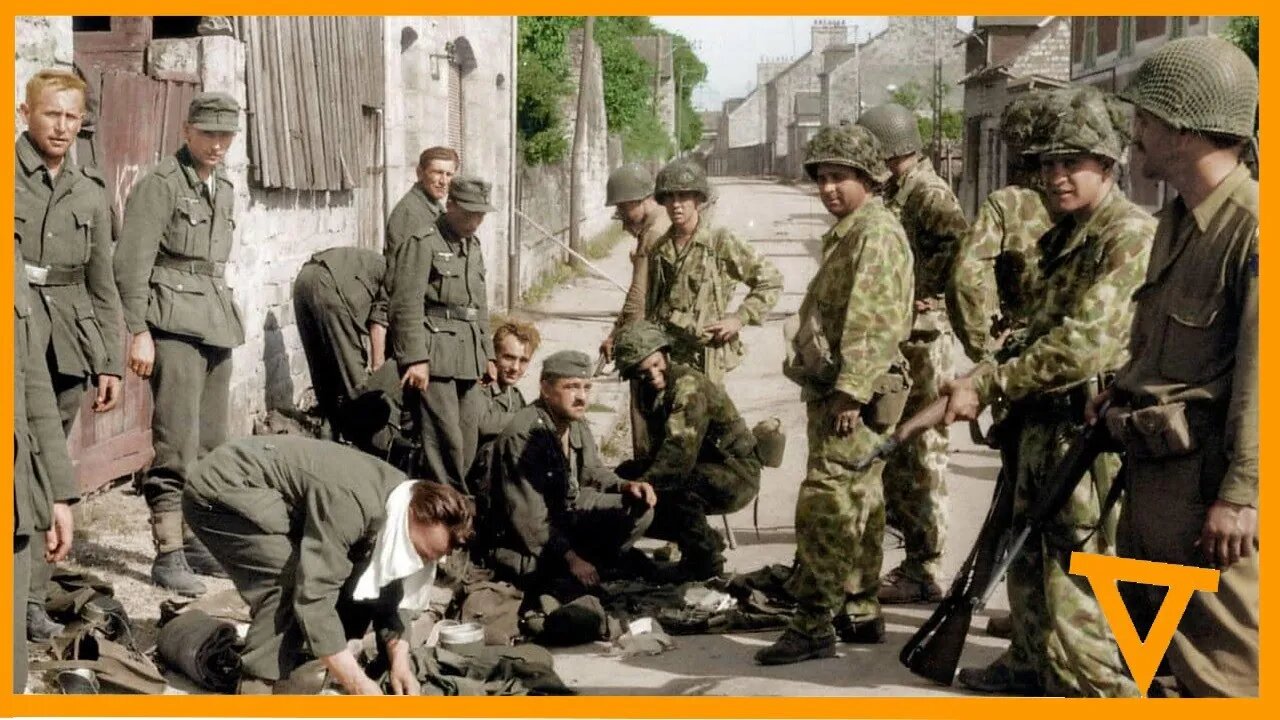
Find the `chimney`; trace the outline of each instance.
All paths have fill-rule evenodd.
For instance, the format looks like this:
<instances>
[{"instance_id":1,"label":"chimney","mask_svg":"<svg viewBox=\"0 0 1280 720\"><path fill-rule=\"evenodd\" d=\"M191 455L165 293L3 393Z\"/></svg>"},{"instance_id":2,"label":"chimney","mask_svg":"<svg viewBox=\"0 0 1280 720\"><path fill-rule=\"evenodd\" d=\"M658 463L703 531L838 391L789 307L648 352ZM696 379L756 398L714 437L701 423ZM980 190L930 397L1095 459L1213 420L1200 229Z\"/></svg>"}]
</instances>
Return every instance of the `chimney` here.
<instances>
[{"instance_id":1,"label":"chimney","mask_svg":"<svg viewBox=\"0 0 1280 720\"><path fill-rule=\"evenodd\" d=\"M792 61L788 59L780 57L767 57L762 59L757 65L757 87L763 87L789 66Z\"/></svg>"},{"instance_id":2,"label":"chimney","mask_svg":"<svg viewBox=\"0 0 1280 720\"><path fill-rule=\"evenodd\" d=\"M813 24L811 30L811 51L816 54L821 52L829 46L847 44L847 28L843 20L816 20Z\"/></svg>"}]
</instances>

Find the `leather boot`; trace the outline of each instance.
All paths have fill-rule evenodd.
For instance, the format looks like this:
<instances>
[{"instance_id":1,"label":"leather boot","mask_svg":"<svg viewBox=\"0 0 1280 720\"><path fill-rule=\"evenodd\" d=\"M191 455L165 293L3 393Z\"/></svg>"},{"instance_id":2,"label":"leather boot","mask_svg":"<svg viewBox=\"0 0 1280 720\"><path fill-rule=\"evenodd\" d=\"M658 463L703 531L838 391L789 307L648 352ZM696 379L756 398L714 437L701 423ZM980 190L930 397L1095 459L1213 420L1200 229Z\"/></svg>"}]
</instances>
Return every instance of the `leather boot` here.
<instances>
[{"instance_id":1,"label":"leather boot","mask_svg":"<svg viewBox=\"0 0 1280 720\"><path fill-rule=\"evenodd\" d=\"M895 568L883 579L878 594L878 599L881 604L936 603L940 601L943 593L940 587L933 578L917 579L909 576L899 568Z\"/></svg>"},{"instance_id":2,"label":"leather boot","mask_svg":"<svg viewBox=\"0 0 1280 720\"><path fill-rule=\"evenodd\" d=\"M834 624L837 635L842 642L854 644L878 644L884 642L885 634L885 623L882 616L861 620L857 620L847 615L842 615L835 618Z\"/></svg>"},{"instance_id":3,"label":"leather boot","mask_svg":"<svg viewBox=\"0 0 1280 720\"><path fill-rule=\"evenodd\" d=\"M52 620L42 603L28 602L26 606L26 633L28 641L34 643L47 643L65 630L65 626Z\"/></svg>"},{"instance_id":4,"label":"leather boot","mask_svg":"<svg viewBox=\"0 0 1280 720\"><path fill-rule=\"evenodd\" d=\"M152 520L152 530L157 554L151 570L151 579L153 584L186 597L198 597L204 594L207 588L192 571L185 558L183 538L183 520L180 512L153 513Z\"/></svg>"},{"instance_id":5,"label":"leather boot","mask_svg":"<svg viewBox=\"0 0 1280 720\"><path fill-rule=\"evenodd\" d=\"M755 661L762 665L773 665L790 664L811 659L829 658L835 656L836 635L832 632L816 637L810 636L792 628L787 628L779 639L771 645L757 652L754 657Z\"/></svg>"}]
</instances>

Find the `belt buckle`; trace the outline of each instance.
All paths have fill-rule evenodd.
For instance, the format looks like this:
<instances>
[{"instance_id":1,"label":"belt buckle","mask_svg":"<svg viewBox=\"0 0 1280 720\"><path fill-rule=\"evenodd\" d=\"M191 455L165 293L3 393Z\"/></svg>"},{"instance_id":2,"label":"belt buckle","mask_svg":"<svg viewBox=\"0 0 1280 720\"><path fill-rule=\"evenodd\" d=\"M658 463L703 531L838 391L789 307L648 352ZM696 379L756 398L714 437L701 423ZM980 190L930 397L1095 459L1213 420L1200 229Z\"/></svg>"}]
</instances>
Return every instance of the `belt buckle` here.
<instances>
[{"instance_id":1,"label":"belt buckle","mask_svg":"<svg viewBox=\"0 0 1280 720\"><path fill-rule=\"evenodd\" d=\"M462 314L464 319L470 322L475 320L477 316L477 308L469 307L465 308Z\"/></svg>"},{"instance_id":2,"label":"belt buckle","mask_svg":"<svg viewBox=\"0 0 1280 720\"><path fill-rule=\"evenodd\" d=\"M32 284L42 285L47 283L49 271L48 267L26 264L25 271L27 281Z\"/></svg>"}]
</instances>

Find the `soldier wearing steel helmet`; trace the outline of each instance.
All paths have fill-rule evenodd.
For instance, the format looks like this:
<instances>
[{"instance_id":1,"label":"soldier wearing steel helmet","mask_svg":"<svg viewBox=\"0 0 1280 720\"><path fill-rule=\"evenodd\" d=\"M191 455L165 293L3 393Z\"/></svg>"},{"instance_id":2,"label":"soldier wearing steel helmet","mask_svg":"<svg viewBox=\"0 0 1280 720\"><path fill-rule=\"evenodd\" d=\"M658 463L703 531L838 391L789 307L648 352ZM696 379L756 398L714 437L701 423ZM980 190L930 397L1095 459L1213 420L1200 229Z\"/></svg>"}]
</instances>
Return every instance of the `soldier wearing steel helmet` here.
<instances>
[{"instance_id":1,"label":"soldier wearing steel helmet","mask_svg":"<svg viewBox=\"0 0 1280 720\"><path fill-rule=\"evenodd\" d=\"M856 643L883 643L884 623L878 598L882 562L885 515L880 461L863 471L853 470L852 460L870 453L897 425L909 383L900 346L910 335L914 286L912 252L903 227L876 192L890 176L880 156L879 141L862 126L822 128L806 147L806 171L818 184L819 197L837 222L822 238L822 263L809 285L797 316L789 324L790 344L784 374L801 386L808 417L808 471L800 487L795 516L796 564L787 586L798 606L789 627L775 643L755 654L760 664L783 664L834 656L836 639Z\"/></svg>"},{"instance_id":2,"label":"soldier wearing steel helmet","mask_svg":"<svg viewBox=\"0 0 1280 720\"><path fill-rule=\"evenodd\" d=\"M1258 280L1259 208L1258 185L1241 161L1242 150L1253 133L1259 93L1258 72L1243 52L1224 40L1207 37L1172 41L1145 60L1122 95L1136 109L1136 143L1144 152L1143 174L1169 183L1179 193L1160 212L1145 283L1136 295L1128 364L1119 371L1114 385L1089 408L1092 421L1104 399L1112 403L1104 421L1126 448L1127 496L1119 523L1119 554L1158 562L1217 567L1221 572L1216 592L1195 592L1180 620L1166 658L1183 696L1257 696L1259 675L1259 587L1258 512L1259 438ZM1121 586L1140 633L1152 622L1163 601L1163 592L1153 586ZM1168 427L1187 432L1187 447L1169 447L1153 435Z\"/></svg>"},{"instance_id":3,"label":"soldier wearing steel helmet","mask_svg":"<svg viewBox=\"0 0 1280 720\"><path fill-rule=\"evenodd\" d=\"M658 325L644 320L626 326L618 333L615 351L618 373L639 385L639 406L652 443L650 451L617 468L618 476L650 483L658 496L648 535L675 542L681 551L680 565L676 568L679 580L700 580L720 575L724 568L723 542L707 521L708 514L732 513L744 507L758 494L762 465L756 454L756 441L724 388L710 381L701 371L672 361L668 352L670 340Z\"/></svg>"},{"instance_id":4,"label":"soldier wearing steel helmet","mask_svg":"<svg viewBox=\"0 0 1280 720\"><path fill-rule=\"evenodd\" d=\"M744 353L739 333L744 324L760 325L768 311L777 303L782 289L782 277L776 267L748 243L723 227L710 227L700 213L711 194L704 169L689 160L677 159L660 170L655 183L655 199L665 207L672 225L650 254L649 280L644 317L659 324L672 338L671 354L676 361L699 369L714 383L723 384L725 374L739 364ZM747 295L732 313L727 307L738 283L748 287Z\"/></svg>"},{"instance_id":5,"label":"soldier wearing steel helmet","mask_svg":"<svg viewBox=\"0 0 1280 720\"><path fill-rule=\"evenodd\" d=\"M1016 443L1017 464L1001 470L1015 482L1015 519L1042 501L1048 479L1081 429L1083 409L1103 377L1123 365L1133 305L1129 300L1143 281L1155 222L1149 215L1126 198L1116 184L1117 165L1126 158L1127 124L1116 101L1091 87L1060 90L1052 102L1052 123L1044 141L1030 149L1038 158L1050 208L1060 219L1040 240L1042 273L1022 344L980 364L971 375L946 382L942 392L948 396L947 421L973 420L986 405L1012 407L1017 420L1002 442ZM1107 621L1086 579L1068 574L1071 552L1113 554L1112 533L1092 529L1106 526L1099 507L1119 464L1115 455L1102 454L1064 507L1044 527L1038 539L1010 565L1007 583L1013 631L1010 651L987 667L962 669L957 679L969 689L1000 694L1041 694L1096 697L1135 696L1138 690L1124 667Z\"/></svg>"},{"instance_id":6,"label":"soldier wearing steel helmet","mask_svg":"<svg viewBox=\"0 0 1280 720\"><path fill-rule=\"evenodd\" d=\"M900 105L890 103L866 110L856 122L871 131L881 143L881 154L892 176L885 190L886 206L898 215L912 245L915 261L915 316L912 335L903 348L914 383L906 411L910 416L937 398L940 383L953 374L953 335L946 316L943 298L950 265L957 245L968 229L958 202L949 185L935 172L929 159L921 155L922 143L915 114ZM890 458L884 473L885 499L889 524L902 531L906 552L903 563L885 576L881 599L885 603L932 602L941 599L940 563L946 536L946 473L948 438L945 428L926 431Z\"/></svg>"}]
</instances>

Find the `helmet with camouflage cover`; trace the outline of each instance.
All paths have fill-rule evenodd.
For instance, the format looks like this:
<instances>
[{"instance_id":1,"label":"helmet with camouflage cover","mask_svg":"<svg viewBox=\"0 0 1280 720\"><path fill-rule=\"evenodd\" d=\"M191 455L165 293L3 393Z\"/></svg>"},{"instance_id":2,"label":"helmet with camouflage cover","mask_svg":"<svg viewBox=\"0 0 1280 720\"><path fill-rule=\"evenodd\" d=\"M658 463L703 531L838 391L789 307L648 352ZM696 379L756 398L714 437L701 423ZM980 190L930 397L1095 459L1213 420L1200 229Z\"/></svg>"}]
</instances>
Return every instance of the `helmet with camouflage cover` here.
<instances>
[{"instance_id":1,"label":"helmet with camouflage cover","mask_svg":"<svg viewBox=\"0 0 1280 720\"><path fill-rule=\"evenodd\" d=\"M880 141L883 159L887 159L918 152L923 148L917 116L905 107L895 103L887 103L866 110L857 120L857 124L871 131Z\"/></svg>"},{"instance_id":2,"label":"helmet with camouflage cover","mask_svg":"<svg viewBox=\"0 0 1280 720\"><path fill-rule=\"evenodd\" d=\"M1175 40L1164 45L1145 60L1136 72L1121 97L1179 130L1187 130L1245 138L1253 136L1259 93L1258 71L1245 53L1228 41L1215 37L1195 37Z\"/></svg>"},{"instance_id":3,"label":"helmet with camouflage cover","mask_svg":"<svg viewBox=\"0 0 1280 720\"><path fill-rule=\"evenodd\" d=\"M621 203L641 200L653 194L654 185L653 180L648 170L642 165L638 163L623 164L609 175L606 185L606 206L615 206Z\"/></svg>"},{"instance_id":4,"label":"helmet with camouflage cover","mask_svg":"<svg viewBox=\"0 0 1280 720\"><path fill-rule=\"evenodd\" d=\"M674 160L661 169L657 175L654 190L655 197L659 202L663 202L666 195L681 192L690 192L700 194L704 202L710 198L710 191L705 172L699 164L690 160L679 158Z\"/></svg>"},{"instance_id":5,"label":"helmet with camouflage cover","mask_svg":"<svg viewBox=\"0 0 1280 720\"><path fill-rule=\"evenodd\" d=\"M1123 103L1117 98L1090 86L1081 86L1055 91L1046 110L1047 122L1045 136L1025 151L1040 157L1067 155L1088 154L1103 157L1116 162L1124 162L1128 145L1131 139L1131 121Z\"/></svg>"},{"instance_id":6,"label":"helmet with camouflage cover","mask_svg":"<svg viewBox=\"0 0 1280 720\"><path fill-rule=\"evenodd\" d=\"M1030 148L1044 144L1047 140L1055 115L1052 108L1053 94L1048 91L1037 91L1033 90L1018 96L1006 105L1002 113L999 128L1001 136L1011 154L1021 154Z\"/></svg>"},{"instance_id":7,"label":"helmet with camouflage cover","mask_svg":"<svg viewBox=\"0 0 1280 720\"><path fill-rule=\"evenodd\" d=\"M669 347L670 339L660 326L650 321L642 320L625 326L619 330L614 340L614 356L616 368L623 377L630 377L641 363L654 352Z\"/></svg>"},{"instance_id":8,"label":"helmet with camouflage cover","mask_svg":"<svg viewBox=\"0 0 1280 720\"><path fill-rule=\"evenodd\" d=\"M820 129L806 146L804 168L811 179L815 179L818 165L825 163L847 166L861 171L875 182L884 183L889 179L890 174L881 157L881 146L875 135L868 129L859 125L843 125L838 127L826 126Z\"/></svg>"}]
</instances>

